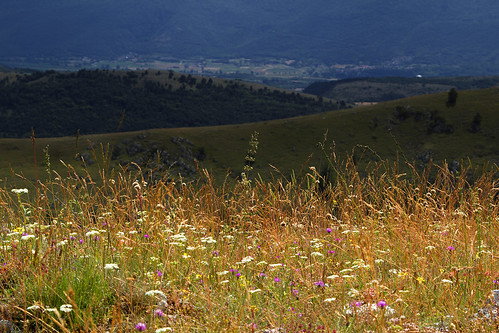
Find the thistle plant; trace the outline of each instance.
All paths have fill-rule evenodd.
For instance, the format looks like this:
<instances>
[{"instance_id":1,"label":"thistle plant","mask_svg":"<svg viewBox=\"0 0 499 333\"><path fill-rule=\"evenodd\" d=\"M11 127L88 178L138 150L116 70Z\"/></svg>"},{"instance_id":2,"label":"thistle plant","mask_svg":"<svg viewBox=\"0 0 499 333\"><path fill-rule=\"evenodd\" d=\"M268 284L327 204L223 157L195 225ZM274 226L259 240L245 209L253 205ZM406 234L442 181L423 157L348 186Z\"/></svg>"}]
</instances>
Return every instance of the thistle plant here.
<instances>
[{"instance_id":1,"label":"thistle plant","mask_svg":"<svg viewBox=\"0 0 499 333\"><path fill-rule=\"evenodd\" d=\"M253 169L253 166L256 160L255 156L257 152L259 143L258 139L259 133L256 131L254 131L249 142L249 147L246 154L245 159L245 164L243 168L243 172L241 174L241 183L246 186L251 185L251 173Z\"/></svg>"}]
</instances>

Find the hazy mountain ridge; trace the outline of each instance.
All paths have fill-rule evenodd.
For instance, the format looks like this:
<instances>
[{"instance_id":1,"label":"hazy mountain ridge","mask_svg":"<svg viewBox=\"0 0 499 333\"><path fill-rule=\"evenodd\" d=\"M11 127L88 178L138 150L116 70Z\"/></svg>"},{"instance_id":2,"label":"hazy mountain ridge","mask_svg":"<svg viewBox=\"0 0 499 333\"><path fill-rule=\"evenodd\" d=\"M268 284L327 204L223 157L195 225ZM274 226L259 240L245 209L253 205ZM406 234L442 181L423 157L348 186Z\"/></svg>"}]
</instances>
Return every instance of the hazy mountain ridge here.
<instances>
[{"instance_id":1,"label":"hazy mountain ridge","mask_svg":"<svg viewBox=\"0 0 499 333\"><path fill-rule=\"evenodd\" d=\"M499 3L493 0L467 1L380 1L359 0L347 2L313 1L229 1L207 0L200 3L192 0L170 3L154 0L137 2L108 0L66 1L52 1L6 2L0 14L4 27L0 32L1 57L46 55L52 57L83 56L114 57L132 52L144 55L195 56L287 57L331 63L381 63L408 56L406 63L437 64L456 70L465 65L479 67L483 70L499 70L499 52L495 47L495 31L499 30L499 22L495 17L499 10Z\"/></svg>"}]
</instances>

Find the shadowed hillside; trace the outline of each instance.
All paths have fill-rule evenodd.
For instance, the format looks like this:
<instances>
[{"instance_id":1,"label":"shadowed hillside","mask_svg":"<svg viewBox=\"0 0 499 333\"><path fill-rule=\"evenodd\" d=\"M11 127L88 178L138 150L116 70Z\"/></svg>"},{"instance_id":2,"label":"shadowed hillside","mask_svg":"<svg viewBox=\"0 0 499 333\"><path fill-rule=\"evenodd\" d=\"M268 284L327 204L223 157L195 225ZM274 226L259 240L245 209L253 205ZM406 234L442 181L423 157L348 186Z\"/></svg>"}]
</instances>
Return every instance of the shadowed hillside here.
<instances>
[{"instance_id":1,"label":"shadowed hillside","mask_svg":"<svg viewBox=\"0 0 499 333\"><path fill-rule=\"evenodd\" d=\"M349 154L360 170L379 160L398 161L403 168L406 161L420 170L433 163L447 163L450 170L457 172L464 166L470 163L475 166L499 162L499 112L499 88L459 92L455 106L447 107L448 93L415 97L369 106L286 119L254 123L209 127L158 129L145 131L72 137L35 139L40 177L47 177L43 172L44 149L47 145L53 168L61 171L66 170L59 160L72 165L81 173L85 164L91 173L96 173L98 168L141 168L149 171L157 177L174 177L180 172L187 179L198 178L198 168L205 168L212 171L218 180L223 180L228 172L231 178L238 178L244 166L252 132L259 132L259 143L251 177L261 176L267 180L270 175L290 177L294 173L307 172L309 166L315 166L319 171L328 166L324 158L333 151L339 163ZM15 179L12 172L21 173L31 180L35 177L34 169L33 148L30 139L0 139L0 152L4 157L0 163L0 174L2 178Z\"/></svg>"},{"instance_id":2,"label":"shadowed hillside","mask_svg":"<svg viewBox=\"0 0 499 333\"><path fill-rule=\"evenodd\" d=\"M0 81L0 137L30 137L32 127L38 137L65 136L69 135L141 130L145 129L196 126L208 126L252 122L284 118L327 111L340 108L342 105L331 100L239 81L222 80L162 71L123 71L82 70L72 73L49 71L30 74L5 74Z\"/></svg>"}]
</instances>

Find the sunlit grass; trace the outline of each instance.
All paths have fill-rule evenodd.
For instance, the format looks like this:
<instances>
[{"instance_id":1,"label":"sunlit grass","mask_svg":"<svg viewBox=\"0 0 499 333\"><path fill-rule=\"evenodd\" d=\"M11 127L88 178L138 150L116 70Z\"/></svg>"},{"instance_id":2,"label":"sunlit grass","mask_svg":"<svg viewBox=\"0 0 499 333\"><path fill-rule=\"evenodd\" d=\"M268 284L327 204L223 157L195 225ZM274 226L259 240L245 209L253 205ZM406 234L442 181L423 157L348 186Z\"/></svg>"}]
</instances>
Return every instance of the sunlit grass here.
<instances>
[{"instance_id":1,"label":"sunlit grass","mask_svg":"<svg viewBox=\"0 0 499 333\"><path fill-rule=\"evenodd\" d=\"M101 179L81 178L71 169L28 191L0 190L1 246L0 252L1 272L0 279L3 317L26 331L148 331L152 332L231 331L261 331L275 328L283 332L436 331L495 331L497 324L474 318L494 289L499 289L498 239L499 229L497 168L471 176L473 170L465 169L453 175L445 166L437 167L431 178L426 171L398 174L396 165L378 164L361 178L353 163L333 166L334 182L326 187L321 175L313 168L301 179L247 182L218 186L208 172L200 171L200 180L194 183L172 182L149 183L139 173L101 174Z\"/></svg>"}]
</instances>

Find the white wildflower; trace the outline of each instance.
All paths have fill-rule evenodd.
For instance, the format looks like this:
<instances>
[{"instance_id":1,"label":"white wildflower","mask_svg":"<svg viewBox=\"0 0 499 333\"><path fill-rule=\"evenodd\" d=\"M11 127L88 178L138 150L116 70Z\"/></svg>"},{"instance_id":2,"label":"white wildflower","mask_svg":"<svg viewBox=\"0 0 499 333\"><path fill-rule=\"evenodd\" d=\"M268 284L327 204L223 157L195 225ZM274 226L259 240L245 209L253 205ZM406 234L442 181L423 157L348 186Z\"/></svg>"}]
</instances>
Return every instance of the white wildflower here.
<instances>
[{"instance_id":1,"label":"white wildflower","mask_svg":"<svg viewBox=\"0 0 499 333\"><path fill-rule=\"evenodd\" d=\"M104 269L107 270L119 270L119 266L117 264L113 263L108 263L110 264L105 264Z\"/></svg>"},{"instance_id":2,"label":"white wildflower","mask_svg":"<svg viewBox=\"0 0 499 333\"><path fill-rule=\"evenodd\" d=\"M249 291L251 294L263 291L260 289L255 289L253 290L249 290Z\"/></svg>"},{"instance_id":3,"label":"white wildflower","mask_svg":"<svg viewBox=\"0 0 499 333\"><path fill-rule=\"evenodd\" d=\"M334 301L337 299L333 297L331 298L324 299L324 303L325 302L329 303Z\"/></svg>"},{"instance_id":4,"label":"white wildflower","mask_svg":"<svg viewBox=\"0 0 499 333\"><path fill-rule=\"evenodd\" d=\"M72 311L72 307L73 308L71 304L64 304L60 306L60 311L68 313Z\"/></svg>"},{"instance_id":5,"label":"white wildflower","mask_svg":"<svg viewBox=\"0 0 499 333\"><path fill-rule=\"evenodd\" d=\"M153 296L153 297L157 295L161 296L162 298L166 298L166 296L162 291L158 290L150 290L144 293L146 294L144 295L149 296Z\"/></svg>"},{"instance_id":6,"label":"white wildflower","mask_svg":"<svg viewBox=\"0 0 499 333\"><path fill-rule=\"evenodd\" d=\"M27 188L22 188L20 189L13 189L11 190L12 192L17 194L19 195L25 193L23 194L27 194L29 192Z\"/></svg>"},{"instance_id":7,"label":"white wildflower","mask_svg":"<svg viewBox=\"0 0 499 333\"><path fill-rule=\"evenodd\" d=\"M241 263L242 264L247 263L253 261L253 257L249 256L245 257L241 260L240 264Z\"/></svg>"},{"instance_id":8,"label":"white wildflower","mask_svg":"<svg viewBox=\"0 0 499 333\"><path fill-rule=\"evenodd\" d=\"M93 230L86 233L87 238L88 237L100 235L100 232L97 230Z\"/></svg>"},{"instance_id":9,"label":"white wildflower","mask_svg":"<svg viewBox=\"0 0 499 333\"><path fill-rule=\"evenodd\" d=\"M217 241L210 236L206 237L201 238L201 242L209 244L216 243Z\"/></svg>"},{"instance_id":10,"label":"white wildflower","mask_svg":"<svg viewBox=\"0 0 499 333\"><path fill-rule=\"evenodd\" d=\"M36 305L33 305L27 308L28 311L34 310L38 310L42 308L40 306L35 304Z\"/></svg>"},{"instance_id":11,"label":"white wildflower","mask_svg":"<svg viewBox=\"0 0 499 333\"><path fill-rule=\"evenodd\" d=\"M187 242L187 238L184 233L180 233L178 234L172 235L171 238L175 241L181 242L183 243Z\"/></svg>"},{"instance_id":12,"label":"white wildflower","mask_svg":"<svg viewBox=\"0 0 499 333\"><path fill-rule=\"evenodd\" d=\"M25 235L21 237L21 240L27 240L35 238L35 236L33 235Z\"/></svg>"},{"instance_id":13,"label":"white wildflower","mask_svg":"<svg viewBox=\"0 0 499 333\"><path fill-rule=\"evenodd\" d=\"M348 293L348 297L349 296L354 298L359 296L360 294L361 293L357 290L353 288L352 287Z\"/></svg>"}]
</instances>

